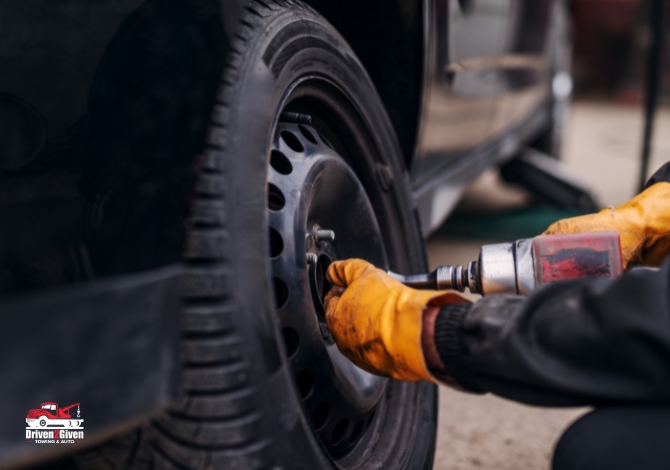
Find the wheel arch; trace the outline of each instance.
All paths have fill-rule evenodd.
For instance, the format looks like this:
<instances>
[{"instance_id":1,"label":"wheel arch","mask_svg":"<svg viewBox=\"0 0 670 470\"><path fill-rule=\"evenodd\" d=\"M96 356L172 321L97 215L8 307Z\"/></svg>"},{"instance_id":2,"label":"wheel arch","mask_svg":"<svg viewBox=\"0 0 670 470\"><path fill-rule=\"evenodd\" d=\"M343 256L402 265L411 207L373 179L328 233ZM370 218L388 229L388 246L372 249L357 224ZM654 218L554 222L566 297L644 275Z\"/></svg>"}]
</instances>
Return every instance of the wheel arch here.
<instances>
[{"instance_id":1,"label":"wheel arch","mask_svg":"<svg viewBox=\"0 0 670 470\"><path fill-rule=\"evenodd\" d=\"M327 19L348 42L361 61L372 80L380 96L394 127L408 168L412 158L416 141L421 100L424 60L423 29L423 2L419 0L371 0L364 2L357 0L303 0Z\"/></svg>"}]
</instances>

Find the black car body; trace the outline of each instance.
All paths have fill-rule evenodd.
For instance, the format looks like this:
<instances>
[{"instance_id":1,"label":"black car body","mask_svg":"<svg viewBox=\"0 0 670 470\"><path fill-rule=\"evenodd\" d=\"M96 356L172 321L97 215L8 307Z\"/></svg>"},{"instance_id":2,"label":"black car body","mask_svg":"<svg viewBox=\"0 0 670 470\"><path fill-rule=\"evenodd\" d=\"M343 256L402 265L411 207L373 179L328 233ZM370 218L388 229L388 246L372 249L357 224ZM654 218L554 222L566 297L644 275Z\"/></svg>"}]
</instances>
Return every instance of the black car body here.
<instances>
[{"instance_id":1,"label":"black car body","mask_svg":"<svg viewBox=\"0 0 670 470\"><path fill-rule=\"evenodd\" d=\"M323 326L320 300L328 287L322 272L333 259L356 255L407 273L426 268L420 240L437 228L453 208L465 186L484 170L510 160L529 144L557 157L570 88L567 8L563 0L475 0L311 1L161 0L7 0L0 7L0 310L0 367L3 429L0 433L0 466L32 465L55 459L57 465L93 468L160 465L172 468L365 467L381 442L389 449L372 460L428 469L432 462L436 413L435 388L372 378L341 359ZM21 432L24 413L45 401L80 402L87 437L73 446L37 444ZM321 244L312 231L327 212L339 238ZM317 313L298 325L283 311L288 308ZM404 428L409 434L393 437L380 428ZM315 343L312 363L300 356ZM314 254L312 262L296 256L302 249ZM330 192L304 196L319 184ZM360 215L350 221L340 214L356 209ZM408 448L393 444L401 436ZM273 75L277 84L263 88Z\"/></svg>"}]
</instances>

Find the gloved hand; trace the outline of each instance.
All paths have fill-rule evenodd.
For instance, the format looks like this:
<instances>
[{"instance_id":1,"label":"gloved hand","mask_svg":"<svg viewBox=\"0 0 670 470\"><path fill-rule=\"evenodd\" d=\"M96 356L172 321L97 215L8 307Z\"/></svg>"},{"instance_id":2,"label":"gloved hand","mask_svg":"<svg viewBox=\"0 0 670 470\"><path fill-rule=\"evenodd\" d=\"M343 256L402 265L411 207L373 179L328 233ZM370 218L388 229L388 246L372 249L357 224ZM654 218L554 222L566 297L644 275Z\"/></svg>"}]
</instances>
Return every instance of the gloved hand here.
<instances>
[{"instance_id":1,"label":"gloved hand","mask_svg":"<svg viewBox=\"0 0 670 470\"><path fill-rule=\"evenodd\" d=\"M340 351L359 367L377 375L387 376L406 381L426 380L436 382L427 369L422 351L421 334L424 309L429 305L439 307L446 304L469 302L466 298L455 292L445 291L420 291L405 286L364 260L353 259L331 263L327 273L328 278L334 286L325 298L326 320L331 333Z\"/></svg>"},{"instance_id":2,"label":"gloved hand","mask_svg":"<svg viewBox=\"0 0 670 470\"><path fill-rule=\"evenodd\" d=\"M670 183L660 182L651 186L628 202L616 208L609 207L595 214L576 217L559 221L551 225L542 235L566 234L610 230L619 232L622 251L622 260L624 268L637 264L642 264L650 266L659 266L670 251Z\"/></svg>"}]
</instances>

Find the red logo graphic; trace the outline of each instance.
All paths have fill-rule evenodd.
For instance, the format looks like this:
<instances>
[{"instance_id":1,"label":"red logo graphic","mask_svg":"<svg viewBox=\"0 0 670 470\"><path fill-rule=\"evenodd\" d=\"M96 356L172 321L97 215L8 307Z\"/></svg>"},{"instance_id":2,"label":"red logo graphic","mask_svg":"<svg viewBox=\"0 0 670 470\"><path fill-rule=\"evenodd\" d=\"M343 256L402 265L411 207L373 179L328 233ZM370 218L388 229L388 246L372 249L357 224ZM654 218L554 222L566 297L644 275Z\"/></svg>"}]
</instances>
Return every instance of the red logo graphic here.
<instances>
[{"instance_id":1,"label":"red logo graphic","mask_svg":"<svg viewBox=\"0 0 670 470\"><path fill-rule=\"evenodd\" d=\"M33 409L28 412L26 419L26 438L31 441L33 440L37 443L73 443L77 440L83 439L83 419L81 416L80 403L76 403L65 407L60 407L56 402L46 402L41 404L40 408ZM71 416L71 410L76 407L76 417Z\"/></svg>"}]
</instances>

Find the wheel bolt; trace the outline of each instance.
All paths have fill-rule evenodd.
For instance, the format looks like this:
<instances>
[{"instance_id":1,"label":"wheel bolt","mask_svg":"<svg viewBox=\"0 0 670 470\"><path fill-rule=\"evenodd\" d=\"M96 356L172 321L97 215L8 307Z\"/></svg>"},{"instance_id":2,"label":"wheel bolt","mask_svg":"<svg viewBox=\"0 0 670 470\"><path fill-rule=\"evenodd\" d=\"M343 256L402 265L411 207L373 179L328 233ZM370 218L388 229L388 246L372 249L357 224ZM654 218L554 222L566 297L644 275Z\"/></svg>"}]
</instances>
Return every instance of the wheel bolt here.
<instances>
[{"instance_id":1,"label":"wheel bolt","mask_svg":"<svg viewBox=\"0 0 670 470\"><path fill-rule=\"evenodd\" d=\"M334 241L335 239L335 232L331 230L317 229L315 232L316 239L318 242L325 241Z\"/></svg>"},{"instance_id":2,"label":"wheel bolt","mask_svg":"<svg viewBox=\"0 0 670 470\"><path fill-rule=\"evenodd\" d=\"M306 263L309 265L313 265L317 263L318 259L318 257L316 253L313 253L309 252L311 253L306 253Z\"/></svg>"},{"instance_id":3,"label":"wheel bolt","mask_svg":"<svg viewBox=\"0 0 670 470\"><path fill-rule=\"evenodd\" d=\"M310 115L306 114L290 112L282 112L280 115L279 120L285 122L298 123L307 124L311 124L312 118Z\"/></svg>"},{"instance_id":4,"label":"wheel bolt","mask_svg":"<svg viewBox=\"0 0 670 470\"><path fill-rule=\"evenodd\" d=\"M331 335L326 324L322 323L319 323L319 325L322 337L325 341L330 341L331 339Z\"/></svg>"}]
</instances>

